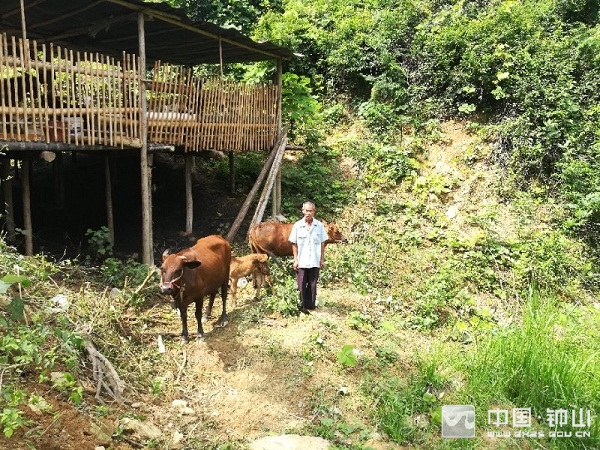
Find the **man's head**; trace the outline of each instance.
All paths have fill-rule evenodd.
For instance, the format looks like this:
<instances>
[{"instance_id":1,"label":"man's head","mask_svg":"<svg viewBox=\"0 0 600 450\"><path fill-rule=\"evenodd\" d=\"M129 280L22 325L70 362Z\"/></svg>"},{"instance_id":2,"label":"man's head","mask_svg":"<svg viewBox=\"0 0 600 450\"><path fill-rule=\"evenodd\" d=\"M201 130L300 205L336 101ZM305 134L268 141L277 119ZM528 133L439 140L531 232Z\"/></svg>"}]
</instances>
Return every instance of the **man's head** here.
<instances>
[{"instance_id":1,"label":"man's head","mask_svg":"<svg viewBox=\"0 0 600 450\"><path fill-rule=\"evenodd\" d=\"M314 217L316 209L314 203L310 202L311 201L307 201L303 203L302 210L306 222L311 223Z\"/></svg>"}]
</instances>

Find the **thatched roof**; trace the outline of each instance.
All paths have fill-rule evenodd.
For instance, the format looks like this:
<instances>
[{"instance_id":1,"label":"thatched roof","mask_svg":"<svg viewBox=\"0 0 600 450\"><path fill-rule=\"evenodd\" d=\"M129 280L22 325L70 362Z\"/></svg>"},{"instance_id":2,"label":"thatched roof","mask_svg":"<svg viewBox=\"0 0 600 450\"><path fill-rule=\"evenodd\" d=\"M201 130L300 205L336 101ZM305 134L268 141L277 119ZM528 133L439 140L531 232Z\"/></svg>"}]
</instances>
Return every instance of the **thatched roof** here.
<instances>
[{"instance_id":1,"label":"thatched roof","mask_svg":"<svg viewBox=\"0 0 600 450\"><path fill-rule=\"evenodd\" d=\"M148 63L158 60L187 66L220 62L220 39L223 63L242 62L295 57L291 50L269 43L256 43L235 29L226 29L207 22L195 22L189 19L182 9L176 9L162 3L145 3L140 0L2 0L0 4L0 31L22 38L22 21L20 3L25 3L26 38L43 43L53 43L74 50L97 52L118 57L124 52L131 54L139 54L138 30L138 13L143 11L145 15L145 50Z\"/></svg>"}]
</instances>

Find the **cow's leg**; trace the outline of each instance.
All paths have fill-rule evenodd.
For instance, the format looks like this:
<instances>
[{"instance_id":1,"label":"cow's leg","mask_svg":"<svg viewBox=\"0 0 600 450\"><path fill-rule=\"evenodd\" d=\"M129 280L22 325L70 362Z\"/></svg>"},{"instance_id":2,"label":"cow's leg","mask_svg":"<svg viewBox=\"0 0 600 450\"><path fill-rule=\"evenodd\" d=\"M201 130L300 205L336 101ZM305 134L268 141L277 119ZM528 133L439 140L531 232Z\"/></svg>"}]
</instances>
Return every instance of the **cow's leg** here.
<instances>
[{"instance_id":1,"label":"cow's leg","mask_svg":"<svg viewBox=\"0 0 600 450\"><path fill-rule=\"evenodd\" d=\"M230 279L229 285L230 287L231 295L233 302L235 308L237 305L237 279Z\"/></svg>"},{"instance_id":2,"label":"cow's leg","mask_svg":"<svg viewBox=\"0 0 600 450\"><path fill-rule=\"evenodd\" d=\"M206 314L205 312L206 319L208 319L212 318L212 311L214 303L215 295L217 294L210 294L208 306L207 304Z\"/></svg>"},{"instance_id":3,"label":"cow's leg","mask_svg":"<svg viewBox=\"0 0 600 450\"><path fill-rule=\"evenodd\" d=\"M222 308L222 313L220 318L218 322L217 321L217 326L223 327L227 325L228 324L228 320L226 310L227 287L227 282L226 282L221 286ZM213 299L214 301L214 297L213 295Z\"/></svg>"},{"instance_id":4,"label":"cow's leg","mask_svg":"<svg viewBox=\"0 0 600 450\"><path fill-rule=\"evenodd\" d=\"M255 292L255 300L259 300L259 296L260 290L264 283L264 276L261 271L260 269L255 269L252 275L254 284Z\"/></svg>"},{"instance_id":5,"label":"cow's leg","mask_svg":"<svg viewBox=\"0 0 600 450\"><path fill-rule=\"evenodd\" d=\"M203 303L203 299L204 298L200 299L195 302L196 306L195 312L195 316L197 320L198 327L196 340L199 341L203 340L204 336L204 334L202 324L202 315Z\"/></svg>"},{"instance_id":6,"label":"cow's leg","mask_svg":"<svg viewBox=\"0 0 600 450\"><path fill-rule=\"evenodd\" d=\"M181 341L184 343L188 341L188 337L187 316L187 307L182 305L180 302L179 307L179 308L182 325Z\"/></svg>"}]
</instances>

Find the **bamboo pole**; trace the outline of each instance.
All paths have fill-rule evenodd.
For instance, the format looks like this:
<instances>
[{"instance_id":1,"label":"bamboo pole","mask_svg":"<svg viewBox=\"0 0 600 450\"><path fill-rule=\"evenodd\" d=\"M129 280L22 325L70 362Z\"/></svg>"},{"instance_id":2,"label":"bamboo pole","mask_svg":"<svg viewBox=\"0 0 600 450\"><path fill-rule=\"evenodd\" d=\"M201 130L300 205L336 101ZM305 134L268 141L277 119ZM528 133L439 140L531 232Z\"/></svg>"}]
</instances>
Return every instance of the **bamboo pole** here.
<instances>
[{"instance_id":1,"label":"bamboo pole","mask_svg":"<svg viewBox=\"0 0 600 450\"><path fill-rule=\"evenodd\" d=\"M33 256L33 234L32 225L31 202L30 171L31 169L30 160L22 160L22 174L21 174L22 190L23 217L25 241L25 256Z\"/></svg>"},{"instance_id":2,"label":"bamboo pole","mask_svg":"<svg viewBox=\"0 0 600 450\"><path fill-rule=\"evenodd\" d=\"M18 81L15 75L18 73L16 63L16 41L13 35L12 39L13 61L12 72L13 70L13 76L15 76L13 87L14 96L15 102L18 97L18 89L17 85ZM20 124L20 118L17 112L16 104L15 106L15 117L13 120L12 111L9 118L11 124L16 124L16 129L17 139L21 141ZM9 108L12 108L12 100L10 95L9 98Z\"/></svg>"},{"instance_id":3,"label":"bamboo pole","mask_svg":"<svg viewBox=\"0 0 600 450\"><path fill-rule=\"evenodd\" d=\"M0 81L0 104L3 110L6 106L6 98L11 96L8 95L10 92L8 85L6 85L6 93L5 90L5 83ZM0 61L4 61L7 52L6 45L6 35L2 34L0 37ZM8 127L7 119L5 114L2 114L1 117L2 131L1 129L3 139L7 139L7 133L9 132Z\"/></svg>"},{"instance_id":4,"label":"bamboo pole","mask_svg":"<svg viewBox=\"0 0 600 450\"><path fill-rule=\"evenodd\" d=\"M139 55L139 79L141 111L141 134L142 146L140 154L141 176L142 212L142 263L152 266L154 264L153 259L152 226L151 181L151 174L149 164L148 152L147 119L147 98L145 82L143 80L143 74L146 68L145 39L144 28L144 15L141 11L138 15Z\"/></svg>"},{"instance_id":5,"label":"bamboo pole","mask_svg":"<svg viewBox=\"0 0 600 450\"><path fill-rule=\"evenodd\" d=\"M64 172L63 157L63 153L59 151L56 155L56 159L52 162L52 166L54 185L54 196L57 208L63 208L65 204L65 195Z\"/></svg>"},{"instance_id":6,"label":"bamboo pole","mask_svg":"<svg viewBox=\"0 0 600 450\"><path fill-rule=\"evenodd\" d=\"M124 83L123 79L120 75L124 72L123 71L120 61L115 61L117 65L117 73L119 76L114 79L114 81L120 95L118 97L117 104L115 104L115 115L117 115L116 109L124 107L124 93L125 95L124 87ZM124 118L123 114L118 114L119 121L118 126L118 133L121 140L121 148L123 148L123 140L126 136L124 124Z\"/></svg>"},{"instance_id":7,"label":"bamboo pole","mask_svg":"<svg viewBox=\"0 0 600 450\"><path fill-rule=\"evenodd\" d=\"M192 177L193 163L194 159L192 155L188 153L185 156L185 181L186 203L186 214L185 233L189 235L192 233L193 221L193 186Z\"/></svg>"},{"instance_id":8,"label":"bamboo pole","mask_svg":"<svg viewBox=\"0 0 600 450\"><path fill-rule=\"evenodd\" d=\"M276 89L272 89L274 103L275 105L275 116L276 134L279 135L282 127L281 116L282 100L281 95L277 95L278 91L280 94L282 90L282 58L278 58L277 61ZM281 184L282 179L281 167L277 173L273 190L272 207L272 216L275 217L281 213L282 189Z\"/></svg>"},{"instance_id":9,"label":"bamboo pole","mask_svg":"<svg viewBox=\"0 0 600 450\"><path fill-rule=\"evenodd\" d=\"M258 202L257 207L250 226L256 225L261 221L265 211L269 196L273 187L278 172L279 172L282 159L287 142L287 136L282 136L281 142L276 150L274 147L273 151L276 151L276 156L274 160L266 182Z\"/></svg>"},{"instance_id":10,"label":"bamboo pole","mask_svg":"<svg viewBox=\"0 0 600 450\"><path fill-rule=\"evenodd\" d=\"M69 72L69 87L67 91L68 104L67 109L67 129L65 134L67 135L67 142L70 144L73 140L76 145L79 143L76 133L71 139L71 126L75 127L75 111L73 107L76 101L75 76L73 69L74 65L73 62L74 58L74 54L72 50L68 51L65 48L65 58Z\"/></svg>"},{"instance_id":11,"label":"bamboo pole","mask_svg":"<svg viewBox=\"0 0 600 450\"><path fill-rule=\"evenodd\" d=\"M242 222L243 221L258 190L268 172L271 168L278 153L274 147L261 171L258 176L256 181L235 219L229 232L225 238L230 242L232 242L236 235ZM279 147L283 147L285 150L285 134L287 134L287 128L279 137L277 142Z\"/></svg>"},{"instance_id":12,"label":"bamboo pole","mask_svg":"<svg viewBox=\"0 0 600 450\"><path fill-rule=\"evenodd\" d=\"M25 40L27 35L26 31L26 27L25 8L25 0L20 0L21 23L22 31L22 36Z\"/></svg>"},{"instance_id":13,"label":"bamboo pole","mask_svg":"<svg viewBox=\"0 0 600 450\"><path fill-rule=\"evenodd\" d=\"M105 173L105 188L106 204L107 220L107 224L109 231L109 239L111 244L114 245L115 241L114 218L113 211L112 188L111 180L110 161L109 156L104 157Z\"/></svg>"},{"instance_id":14,"label":"bamboo pole","mask_svg":"<svg viewBox=\"0 0 600 450\"><path fill-rule=\"evenodd\" d=\"M54 125L52 131L51 130L52 135L47 140L47 142L52 141L56 141L57 139L56 127L57 123L56 110L56 95L57 95L54 83L55 83L55 77L54 54L54 47L51 42L50 46L51 76L52 84L50 88L52 92L50 98L52 102L52 121Z\"/></svg>"}]
</instances>

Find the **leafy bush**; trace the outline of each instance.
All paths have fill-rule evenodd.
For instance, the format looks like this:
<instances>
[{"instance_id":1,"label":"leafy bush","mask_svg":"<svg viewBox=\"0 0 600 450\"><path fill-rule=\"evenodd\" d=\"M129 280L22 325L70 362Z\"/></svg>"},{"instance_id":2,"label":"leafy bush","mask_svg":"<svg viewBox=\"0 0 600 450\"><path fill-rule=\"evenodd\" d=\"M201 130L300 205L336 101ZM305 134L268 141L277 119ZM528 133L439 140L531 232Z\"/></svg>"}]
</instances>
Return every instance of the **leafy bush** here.
<instances>
[{"instance_id":1,"label":"leafy bush","mask_svg":"<svg viewBox=\"0 0 600 450\"><path fill-rule=\"evenodd\" d=\"M319 147L311 151L301 154L296 162L282 165L282 189L283 193L282 208L284 215L292 218L299 217L301 206L305 200L311 200L317 205L317 216L326 218L331 214L342 210L345 205L352 200L353 192L353 181L345 179L339 163L340 155L330 148ZM326 184L322 180L327 180Z\"/></svg>"},{"instance_id":2,"label":"leafy bush","mask_svg":"<svg viewBox=\"0 0 600 450\"><path fill-rule=\"evenodd\" d=\"M85 234L88 239L88 250L89 254L85 257L89 261L102 261L113 254L113 246L108 227L104 226L97 230L88 229Z\"/></svg>"},{"instance_id":3,"label":"leafy bush","mask_svg":"<svg viewBox=\"0 0 600 450\"><path fill-rule=\"evenodd\" d=\"M435 360L421 361L416 374L412 374L408 382L394 377L381 382L375 386L367 385L365 386L376 399L378 406L376 412L381 428L393 441L403 445L410 444L418 445L423 443L423 428L428 428L428 416L432 414L439 401L433 392L445 386L445 380L438 372Z\"/></svg>"}]
</instances>

